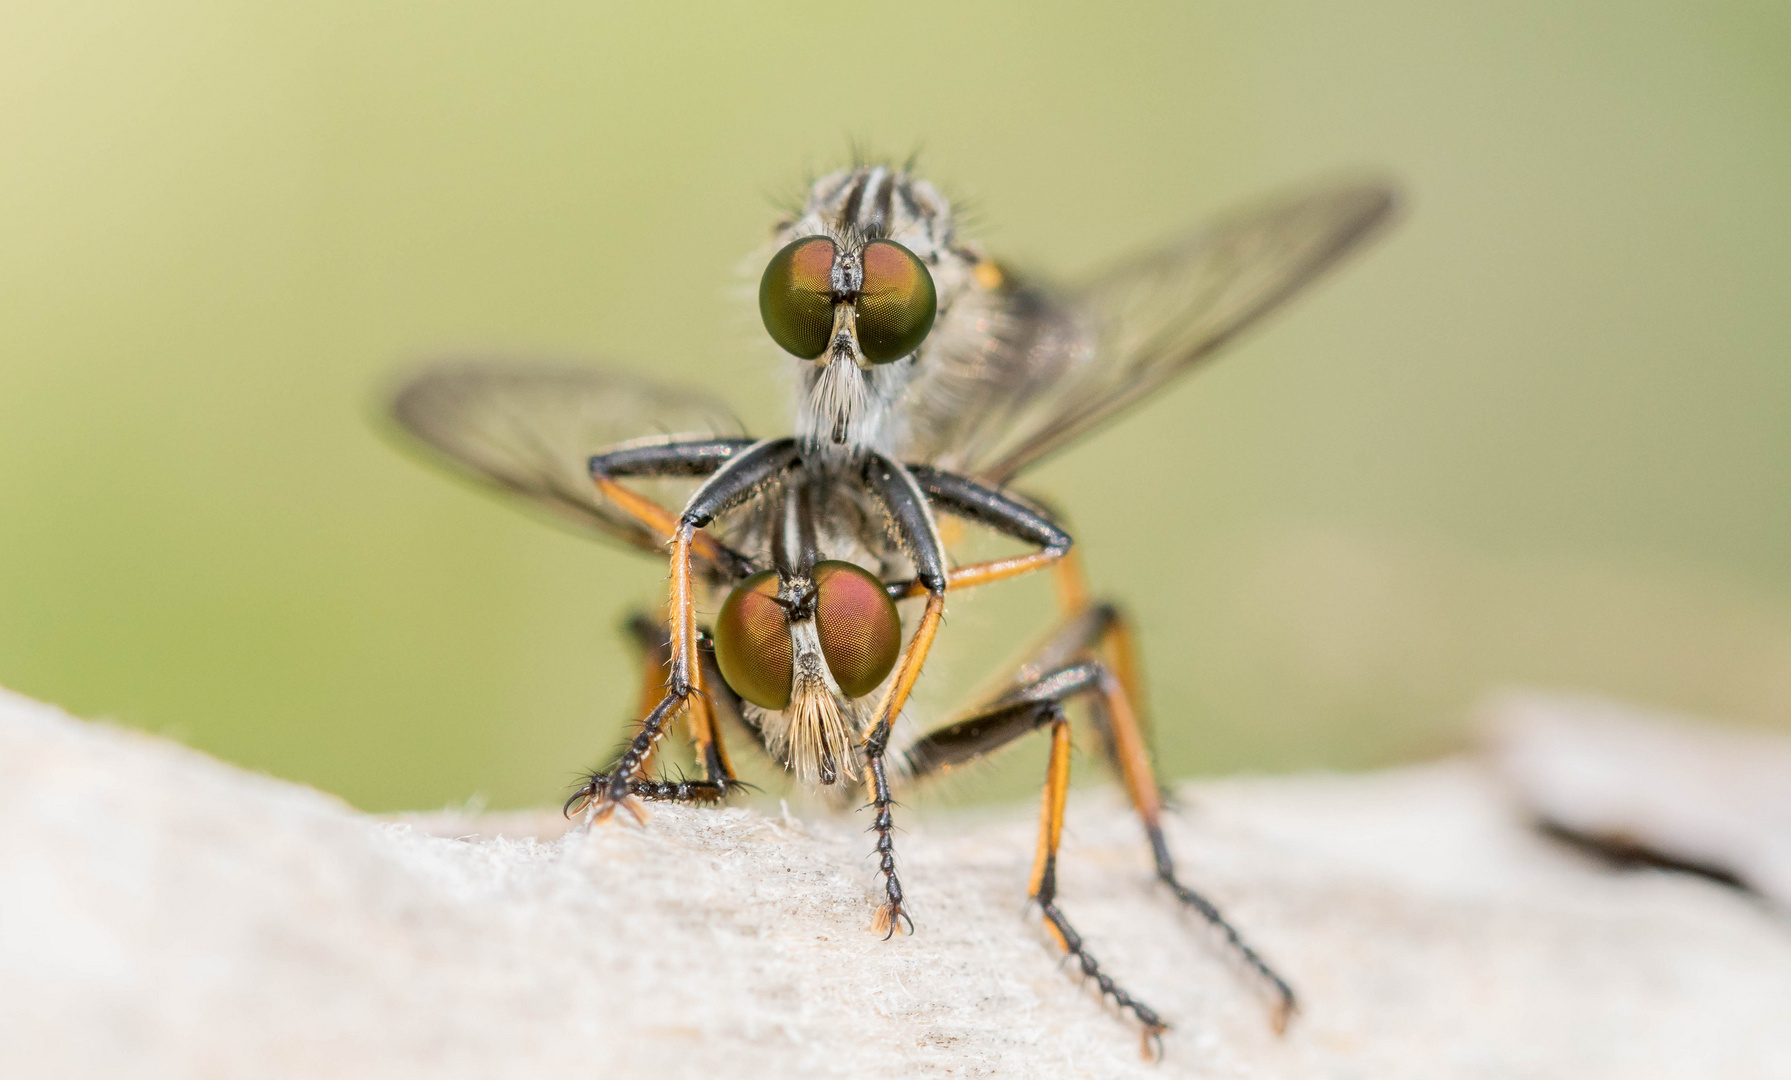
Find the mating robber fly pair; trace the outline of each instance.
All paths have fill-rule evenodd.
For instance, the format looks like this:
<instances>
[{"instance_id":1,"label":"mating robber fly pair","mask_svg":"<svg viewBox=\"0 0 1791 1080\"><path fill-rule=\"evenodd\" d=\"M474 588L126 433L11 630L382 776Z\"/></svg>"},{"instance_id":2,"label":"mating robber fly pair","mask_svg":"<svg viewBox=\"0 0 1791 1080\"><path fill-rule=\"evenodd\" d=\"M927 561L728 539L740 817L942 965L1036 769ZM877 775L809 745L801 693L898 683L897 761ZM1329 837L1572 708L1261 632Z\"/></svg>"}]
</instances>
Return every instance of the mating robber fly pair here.
<instances>
[{"instance_id":1,"label":"mating robber fly pair","mask_svg":"<svg viewBox=\"0 0 1791 1080\"><path fill-rule=\"evenodd\" d=\"M1150 763L1131 631L1117 605L1089 599L1066 534L1040 504L1008 488L1017 477L1193 367L1375 233L1396 204L1390 187L1372 182L1327 185L1240 212L1064 289L1018 274L957 234L948 200L907 166L859 165L819 178L767 244L758 307L771 339L800 363L794 436L752 438L717 398L609 370L455 361L425 368L402 387L391 406L398 423L460 472L514 494L595 535L671 558L665 610L631 619L645 669L644 719L617 758L585 780L566 806L596 822L651 800L718 803L739 787L723 735L736 729L807 786L868 793L882 894L873 925L886 936L913 927L894 860L892 792L1039 731L1051 739L1037 852L1029 888L1057 945L1154 1041L1168 1025L1103 971L1059 907L1054 875L1070 769L1069 703L1086 702L1102 747L1142 821L1160 881L1207 920L1274 994L1277 1030L1295 1006L1294 992L1207 900L1180 881L1161 827L1163 803ZM911 727L904 711L953 593L1047 569L1059 577L1063 615L998 694L930 732ZM1026 543L1030 553L958 566L941 535L941 515ZM700 779L654 779L649 772L656 748L680 716L694 748Z\"/></svg>"}]
</instances>

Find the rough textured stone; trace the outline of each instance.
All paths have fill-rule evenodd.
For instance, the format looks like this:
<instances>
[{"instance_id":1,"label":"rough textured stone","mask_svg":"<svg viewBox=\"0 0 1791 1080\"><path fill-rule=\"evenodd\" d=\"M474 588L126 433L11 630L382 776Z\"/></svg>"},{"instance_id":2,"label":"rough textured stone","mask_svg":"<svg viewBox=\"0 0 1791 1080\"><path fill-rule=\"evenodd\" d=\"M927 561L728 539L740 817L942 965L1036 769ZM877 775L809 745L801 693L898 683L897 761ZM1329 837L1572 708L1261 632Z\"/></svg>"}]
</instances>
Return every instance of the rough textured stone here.
<instances>
[{"instance_id":1,"label":"rough textured stone","mask_svg":"<svg viewBox=\"0 0 1791 1080\"><path fill-rule=\"evenodd\" d=\"M868 932L873 876L859 819L657 808L651 824L529 836L554 818L375 820L317 792L240 770L153 736L75 720L19 696L0 698L0 1071L6 1077L1006 1076L1011 1077L1788 1077L1791 1066L1791 927L1758 899L1699 878L1661 871L1615 872L1536 835L1485 766L1464 760L1368 775L1235 780L1187 786L1171 840L1189 873L1299 986L1306 1008L1285 1037L1270 1034L1264 1002L1199 925L1152 885L1138 829L1107 791L1073 798L1063 867L1062 902L1111 971L1173 1023L1162 1065L1140 1062L1137 1033L1061 971L1022 900L1032 843L1032 809L908 818L899 848L920 934L884 943Z\"/></svg>"}]
</instances>

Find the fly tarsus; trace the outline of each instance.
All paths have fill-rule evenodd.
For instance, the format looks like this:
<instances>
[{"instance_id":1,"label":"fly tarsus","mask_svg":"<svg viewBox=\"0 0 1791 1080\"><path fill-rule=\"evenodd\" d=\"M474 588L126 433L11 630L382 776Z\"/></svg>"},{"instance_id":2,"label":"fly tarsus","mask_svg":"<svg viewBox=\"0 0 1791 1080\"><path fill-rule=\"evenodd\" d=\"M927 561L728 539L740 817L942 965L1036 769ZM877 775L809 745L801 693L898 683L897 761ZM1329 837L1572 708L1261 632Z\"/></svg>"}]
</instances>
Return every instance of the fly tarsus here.
<instances>
[{"instance_id":1,"label":"fly tarsus","mask_svg":"<svg viewBox=\"0 0 1791 1080\"><path fill-rule=\"evenodd\" d=\"M1149 832L1155 858L1157 875L1181 904L1195 911L1212 926L1253 972L1266 982L1276 998L1275 1006L1270 1018L1272 1028L1278 1034L1284 1033L1289 1022L1298 1009L1298 999L1290 984L1250 945L1215 905L1203 895L1180 882L1160 828L1151 828Z\"/></svg>"},{"instance_id":2,"label":"fly tarsus","mask_svg":"<svg viewBox=\"0 0 1791 1080\"><path fill-rule=\"evenodd\" d=\"M1159 1060L1162 1055L1161 1037L1170 1028L1154 1010L1132 996L1101 968L1099 963L1086 948L1080 936L1053 902L1041 901L1039 907L1067 957L1076 961L1083 976L1095 983L1101 996L1112 1001L1120 1010L1131 1013L1142 1025L1141 1054L1148 1060Z\"/></svg>"},{"instance_id":3,"label":"fly tarsus","mask_svg":"<svg viewBox=\"0 0 1791 1080\"><path fill-rule=\"evenodd\" d=\"M899 932L914 934L914 925L904 906L904 894L896 871L893 847L893 821L890 804L884 803L878 806L873 829L877 835L876 851L879 857L879 871L884 880L886 900L878 907L873 924L873 930L880 933L885 941Z\"/></svg>"},{"instance_id":4,"label":"fly tarsus","mask_svg":"<svg viewBox=\"0 0 1791 1080\"><path fill-rule=\"evenodd\" d=\"M887 724L879 724L865 744L872 799L871 807L875 814L871 831L876 834L875 851L878 857L878 869L884 881L885 901L879 907L873 921L873 929L887 941L899 931L914 934L914 921L905 910L903 889L896 871L893 840L893 801L885 769L885 755L888 738Z\"/></svg>"},{"instance_id":5,"label":"fly tarsus","mask_svg":"<svg viewBox=\"0 0 1791 1080\"><path fill-rule=\"evenodd\" d=\"M626 785L620 795L616 794L612 775L596 771L579 787L563 806L563 814L569 818L578 814L586 814L592 823L605 821L619 808L624 810L639 824L645 825L647 816L641 806L641 799L628 790L633 784Z\"/></svg>"},{"instance_id":6,"label":"fly tarsus","mask_svg":"<svg viewBox=\"0 0 1791 1080\"><path fill-rule=\"evenodd\" d=\"M648 797L635 790L638 784L653 784L640 775L658 742L664 738L670 720L688 700L693 692L692 688L675 686L642 721L639 729L619 756L608 769L592 773L562 808L567 817L576 812L589 811L592 822L605 820L619 807L626 810L636 821L644 824L645 816L639 804L641 798Z\"/></svg>"},{"instance_id":7,"label":"fly tarsus","mask_svg":"<svg viewBox=\"0 0 1791 1080\"><path fill-rule=\"evenodd\" d=\"M745 782L734 780L717 781L681 779L650 780L636 779L629 781L626 794L621 800L608 799L612 780L607 773L592 773L568 801L565 808L568 815L581 811L594 802L626 806L629 800L682 803L703 805L723 802L736 791L749 788ZM599 809L598 817L607 816L607 812Z\"/></svg>"}]
</instances>

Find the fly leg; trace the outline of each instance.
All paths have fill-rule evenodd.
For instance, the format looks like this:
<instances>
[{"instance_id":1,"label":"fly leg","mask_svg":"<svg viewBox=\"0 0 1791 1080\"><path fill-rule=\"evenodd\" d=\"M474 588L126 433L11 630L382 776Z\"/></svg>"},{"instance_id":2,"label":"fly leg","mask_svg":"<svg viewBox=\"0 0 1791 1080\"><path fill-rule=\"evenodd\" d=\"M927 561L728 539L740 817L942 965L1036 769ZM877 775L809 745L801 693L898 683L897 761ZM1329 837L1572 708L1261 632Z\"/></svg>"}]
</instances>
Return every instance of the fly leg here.
<instances>
[{"instance_id":1,"label":"fly leg","mask_svg":"<svg viewBox=\"0 0 1791 1080\"><path fill-rule=\"evenodd\" d=\"M1150 747L1150 721L1131 620L1122 607L1112 602L1091 603L1081 558L1072 553L1054 567L1060 607L1064 626L1085 615L1095 621L1090 627L1095 633L1082 635L1082 648L1094 648L1121 682L1144 742L1147 760L1154 755ZM1104 752L1116 773L1123 775L1119 753L1110 724L1097 714ZM1167 801L1159 788L1159 805Z\"/></svg>"},{"instance_id":2,"label":"fly leg","mask_svg":"<svg viewBox=\"0 0 1791 1080\"><path fill-rule=\"evenodd\" d=\"M1168 1026L1154 1010L1130 994L1104 971L1057 904L1056 866L1070 773L1070 732L1062 706L1070 699L1085 696L1123 708L1123 690L1118 680L1099 663L1084 660L1059 668L1016 688L964 720L940 728L917 741L903 755L909 777L916 780L976 759L1033 731L1049 728L1052 742L1041 809L1039 841L1029 889L1059 947L1076 962L1082 974L1095 983L1102 995L1133 1016L1142 1024L1145 1054L1150 1057Z\"/></svg>"},{"instance_id":3,"label":"fly leg","mask_svg":"<svg viewBox=\"0 0 1791 1080\"><path fill-rule=\"evenodd\" d=\"M1059 563L1069 555L1073 541L1051 519L1034 507L977 481L925 465L912 464L904 467L933 507L1039 547L1039 551L955 568L947 574L947 589L963 589L1039 571ZM919 596L928 590L923 577L888 585L891 597L897 599Z\"/></svg>"},{"instance_id":4,"label":"fly leg","mask_svg":"<svg viewBox=\"0 0 1791 1080\"><path fill-rule=\"evenodd\" d=\"M656 618L644 611L637 611L624 622L623 629L639 651L642 668L640 690L639 713L644 714L652 709L663 695L671 660L671 639L663 618Z\"/></svg>"},{"instance_id":5,"label":"fly leg","mask_svg":"<svg viewBox=\"0 0 1791 1080\"><path fill-rule=\"evenodd\" d=\"M867 459L864 474L865 483L882 508L899 544L917 568L916 586L928 597L915 631L897 663L894 677L877 710L876 718L862 744L870 795L879 871L884 881L885 899L876 912L873 927L887 939L899 929L913 930L913 922L904 909L904 894L896 872L893 848L893 804L885 759L893 725L917 680L943 616L946 581L945 549L925 496L906 467L879 455Z\"/></svg>"},{"instance_id":6,"label":"fly leg","mask_svg":"<svg viewBox=\"0 0 1791 1080\"><path fill-rule=\"evenodd\" d=\"M1142 701L1131 626L1123 611L1112 603L1089 603L1075 559L1060 562L1060 592L1071 610L1018 672L1022 681L1079 657L1099 657L1113 677L1117 692L1094 701L1094 718L1103 742L1104 754L1120 778L1140 819L1152 850L1156 876L1180 902L1210 923L1230 948L1261 978L1275 998L1270 1024L1280 1033L1297 1008L1297 997L1290 985L1242 936L1210 899L1181 882L1161 826L1165 799L1154 775L1145 724L1137 703Z\"/></svg>"},{"instance_id":7,"label":"fly leg","mask_svg":"<svg viewBox=\"0 0 1791 1080\"><path fill-rule=\"evenodd\" d=\"M903 465L876 454L866 460L863 480L882 508L890 529L917 571L915 579L886 586L892 598L926 595L926 605L862 746L866 763L879 868L885 882L885 901L879 908L873 927L887 938L904 925L912 933L912 921L903 909L903 895L894 862L892 800L885 759L892 727L915 684L943 616L945 591L952 588L967 588L1029 573L1054 564L1070 550L1072 539L1036 510L984 484L924 465ZM1027 555L981 563L947 572L945 550L931 511L935 507L1037 545L1040 550Z\"/></svg>"},{"instance_id":8,"label":"fly leg","mask_svg":"<svg viewBox=\"0 0 1791 1080\"><path fill-rule=\"evenodd\" d=\"M733 766L727 755L722 732L724 719L747 733L759 751L769 758L775 759L760 728L746 717L739 697L725 681L715 657L713 638L705 631L700 631L697 645L698 663L705 692L702 698L710 718L710 734L714 744L714 754L699 743L697 754L708 776L713 777L719 771L733 776Z\"/></svg>"},{"instance_id":9,"label":"fly leg","mask_svg":"<svg viewBox=\"0 0 1791 1080\"><path fill-rule=\"evenodd\" d=\"M760 752L768 758L776 759L760 728L749 720L741 706L741 700L721 675L715 656L713 641L706 630L699 629L697 646L703 694L692 699L692 707L687 716L695 717L697 704L705 707L704 715L690 725L693 749L706 779L735 775L723 739L723 721L729 722L746 732ZM641 713L649 712L664 692L671 659L671 638L663 620L656 620L644 612L636 612L624 626L641 651L647 668L642 685Z\"/></svg>"},{"instance_id":10,"label":"fly leg","mask_svg":"<svg viewBox=\"0 0 1791 1080\"><path fill-rule=\"evenodd\" d=\"M1103 997L1110 997L1120 1009L1132 1012L1142 1025L1141 1052L1147 1060L1161 1057L1161 1035L1169 1028L1155 1011L1131 996L1102 969L1056 904L1056 865L1070 775L1070 726L1059 710L1051 724L1051 749L1041 807L1040 833L1030 885L1030 897L1037 902L1049 928L1066 955L1076 960L1084 977L1094 981Z\"/></svg>"},{"instance_id":11,"label":"fly leg","mask_svg":"<svg viewBox=\"0 0 1791 1080\"><path fill-rule=\"evenodd\" d=\"M670 660L663 696L641 722L638 731L611 765L588 778L566 806L586 809L594 820L605 820L620 806L640 821L644 818L637 801L642 798L677 797L676 786L667 793L639 776L657 743L664 737L674 716L703 691L702 668L698 660L693 587L693 562L700 560L738 576L747 562L700 531L718 515L739 504L799 461L795 441L787 438L742 445L739 440L660 444L628 448L593 457L590 464L593 479L603 495L648 527L668 537L671 550L668 613ZM708 476L678 515L616 483L616 476L704 475Z\"/></svg>"},{"instance_id":12,"label":"fly leg","mask_svg":"<svg viewBox=\"0 0 1791 1080\"><path fill-rule=\"evenodd\" d=\"M708 803L722 802L731 792L746 786L736 775L726 750L719 721L721 715L739 716L737 701L714 668L712 645L704 638L697 643L703 675L684 715L701 774L700 779L654 780L646 776L652 753L644 760L630 781L630 795L639 800ZM664 623L638 611L624 626L640 650L643 664L642 712L649 712L662 698L667 688L667 674L671 660L671 637ZM593 782L602 774L593 774L566 803L565 813L574 814L588 805L598 785Z\"/></svg>"},{"instance_id":13,"label":"fly leg","mask_svg":"<svg viewBox=\"0 0 1791 1080\"><path fill-rule=\"evenodd\" d=\"M636 493L616 481L617 477L711 477L745 452L758 449L766 444L743 438L720 438L629 446L595 455L587 463L595 486L603 496L642 525L663 544L671 545L678 530L679 516L671 510ZM751 571L748 559L704 534L699 534L691 541L695 558L737 579Z\"/></svg>"}]
</instances>

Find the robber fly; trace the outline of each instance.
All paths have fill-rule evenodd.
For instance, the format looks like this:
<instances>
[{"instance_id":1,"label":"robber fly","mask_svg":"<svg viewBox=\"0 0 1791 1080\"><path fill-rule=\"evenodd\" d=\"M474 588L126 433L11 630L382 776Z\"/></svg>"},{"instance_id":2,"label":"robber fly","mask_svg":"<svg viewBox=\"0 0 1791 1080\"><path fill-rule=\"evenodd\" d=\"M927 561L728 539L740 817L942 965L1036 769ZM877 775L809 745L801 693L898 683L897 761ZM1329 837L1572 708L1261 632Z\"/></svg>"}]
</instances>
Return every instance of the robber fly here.
<instances>
[{"instance_id":1,"label":"robber fly","mask_svg":"<svg viewBox=\"0 0 1791 1080\"><path fill-rule=\"evenodd\" d=\"M1380 229L1396 205L1393 190L1376 181L1322 186L1233 214L1076 285L1059 288L1018 273L957 234L949 202L905 164L847 167L814 181L801 208L777 224L763 254L758 306L770 339L801 363L794 436L751 438L719 399L613 371L476 361L439 363L411 377L392 402L397 421L450 466L599 536L670 557L669 598L663 613L629 621L645 661L644 717L617 758L585 780L566 807L600 821L620 809L640 819L639 800L719 802L739 787L722 735L734 723L802 783L831 791L862 783L869 797L883 896L873 925L884 934L913 929L894 862L892 788L956 767L1036 730L1051 738L1040 837L1029 889L1059 947L1154 1041L1168 1025L1103 971L1057 905L1055 867L1069 777L1068 702L1086 701L1105 752L1142 820L1161 881L1209 922L1272 990L1278 1031L1294 1007L1294 992L1204 897L1180 882L1161 828L1162 802L1147 750L1132 633L1118 606L1090 600L1066 534L1051 514L1007 486L1019 474L1137 403L1210 355ZM924 735L899 725L953 592L1049 568L1059 578L1064 614L1000 694ZM955 566L940 533L941 513L1029 544L1027 554ZM676 717L683 715L701 772L697 779L653 779L650 759ZM920 604L906 619L898 601Z\"/></svg>"}]
</instances>

